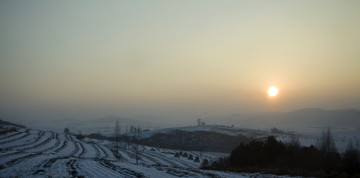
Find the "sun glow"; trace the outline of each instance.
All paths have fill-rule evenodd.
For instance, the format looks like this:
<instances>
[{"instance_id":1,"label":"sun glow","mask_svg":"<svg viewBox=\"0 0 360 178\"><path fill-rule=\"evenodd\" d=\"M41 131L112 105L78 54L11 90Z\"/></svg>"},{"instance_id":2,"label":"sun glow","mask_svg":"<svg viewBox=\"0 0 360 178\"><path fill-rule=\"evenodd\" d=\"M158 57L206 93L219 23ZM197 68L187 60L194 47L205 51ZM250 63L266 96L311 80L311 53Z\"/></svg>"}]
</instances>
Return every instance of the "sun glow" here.
<instances>
[{"instance_id":1,"label":"sun glow","mask_svg":"<svg viewBox=\"0 0 360 178\"><path fill-rule=\"evenodd\" d=\"M277 87L270 87L267 91L269 97L274 97L278 95L279 91Z\"/></svg>"}]
</instances>

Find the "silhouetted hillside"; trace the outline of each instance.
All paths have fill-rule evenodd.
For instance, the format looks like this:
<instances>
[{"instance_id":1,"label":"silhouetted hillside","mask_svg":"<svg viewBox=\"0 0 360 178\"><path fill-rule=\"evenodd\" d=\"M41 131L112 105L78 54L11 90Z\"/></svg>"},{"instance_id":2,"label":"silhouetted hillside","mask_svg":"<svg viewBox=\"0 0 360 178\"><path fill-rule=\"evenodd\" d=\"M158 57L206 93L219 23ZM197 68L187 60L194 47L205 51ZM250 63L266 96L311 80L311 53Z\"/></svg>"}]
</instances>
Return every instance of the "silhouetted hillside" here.
<instances>
[{"instance_id":1,"label":"silhouetted hillside","mask_svg":"<svg viewBox=\"0 0 360 178\"><path fill-rule=\"evenodd\" d=\"M150 137L142 140L142 143L145 145L162 147L163 148L189 150L219 152L229 152L241 143L247 143L249 140L249 138L240 135L238 136L232 136L224 134L212 132L204 131L187 132L187 131L174 130L174 131L167 133L160 133L153 135Z\"/></svg>"},{"instance_id":2,"label":"silhouetted hillside","mask_svg":"<svg viewBox=\"0 0 360 178\"><path fill-rule=\"evenodd\" d=\"M0 120L0 125L14 126L22 128L27 128L25 126L17 124L11 122L5 121L1 119Z\"/></svg>"},{"instance_id":3,"label":"silhouetted hillside","mask_svg":"<svg viewBox=\"0 0 360 178\"><path fill-rule=\"evenodd\" d=\"M210 123L233 124L248 127L263 127L267 128L274 127L284 127L288 128L305 127L323 127L350 128L354 128L358 129L360 126L360 111L355 109L329 110L320 109L316 108L308 108L289 112L271 112L256 114L235 114L222 116L210 117L205 119Z\"/></svg>"}]
</instances>

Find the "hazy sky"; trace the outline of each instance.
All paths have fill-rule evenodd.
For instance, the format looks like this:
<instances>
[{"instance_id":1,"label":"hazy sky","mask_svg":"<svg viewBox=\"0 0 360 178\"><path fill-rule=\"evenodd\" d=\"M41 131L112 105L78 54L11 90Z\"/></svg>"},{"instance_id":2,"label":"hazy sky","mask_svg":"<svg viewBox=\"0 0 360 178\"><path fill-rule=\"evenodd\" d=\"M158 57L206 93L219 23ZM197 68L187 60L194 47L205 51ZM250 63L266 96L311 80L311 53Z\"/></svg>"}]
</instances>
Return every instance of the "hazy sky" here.
<instances>
[{"instance_id":1,"label":"hazy sky","mask_svg":"<svg viewBox=\"0 0 360 178\"><path fill-rule=\"evenodd\" d=\"M1 0L0 8L0 116L10 118L56 118L97 117L111 115L127 116L148 115L166 117L170 119L206 117L211 115L247 112L286 111L308 107L319 107L327 109L344 108L360 109L360 1L331 0L273 1L206 0L164 1L61 1ZM279 96L269 100L265 91L272 85L277 86L280 91Z\"/></svg>"}]
</instances>

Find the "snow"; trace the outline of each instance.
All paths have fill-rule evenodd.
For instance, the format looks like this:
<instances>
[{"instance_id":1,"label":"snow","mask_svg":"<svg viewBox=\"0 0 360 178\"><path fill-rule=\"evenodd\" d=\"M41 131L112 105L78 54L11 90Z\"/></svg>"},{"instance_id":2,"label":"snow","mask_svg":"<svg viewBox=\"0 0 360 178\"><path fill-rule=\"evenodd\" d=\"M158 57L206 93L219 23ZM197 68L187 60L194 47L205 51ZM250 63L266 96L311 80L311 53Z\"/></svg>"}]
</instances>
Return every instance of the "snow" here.
<instances>
[{"instance_id":1,"label":"snow","mask_svg":"<svg viewBox=\"0 0 360 178\"><path fill-rule=\"evenodd\" d=\"M193 155L194 159L197 155L201 161L205 159L212 160L229 155L222 153L217 153L190 151L175 150L145 146L140 145L139 164L135 164L135 154L134 149L129 148L125 149L125 143L121 143L119 151L120 158L115 157L113 153L113 143L94 139L88 139L80 140L70 135L66 135L62 133L54 133L50 131L32 130L21 129L15 136L13 132L0 136L0 173L1 177L14 177L18 176L23 177L70 177L74 176L97 177L136 177L140 176L147 177L177 177L181 176L186 177L262 177L263 175L259 174L240 173L224 172L199 169L200 163L190 160L185 157L174 157L175 153L181 151ZM265 175L263 176L270 177L272 176Z\"/></svg>"},{"instance_id":2,"label":"snow","mask_svg":"<svg viewBox=\"0 0 360 178\"><path fill-rule=\"evenodd\" d=\"M140 145L139 164L135 164L135 150L128 146L126 149L126 143L120 143L120 148L118 151L119 158L115 157L114 152L114 143L104 140L89 139L79 140L75 136L47 131L28 129L18 129L18 131L5 134L0 136L0 173L1 177L13 177L17 176L34 177L44 177L48 176L57 177L68 177L76 175L82 175L86 177L135 177L141 175L147 177L176 177L180 176L193 177L272 177L272 175L224 172L199 169L200 163L194 161L182 156L176 158L174 153L181 152L193 155L193 158L199 157L201 162L205 159L211 161L221 157L229 156L228 153L205 152L189 151L169 149ZM245 129L223 126L209 125L211 126L200 126L172 128L143 132L142 137L147 138L156 133L168 133L175 130L181 130L190 132L199 131L209 131L232 135L246 135L252 138L263 138L269 135L273 135L279 140L286 143L290 141L293 135L299 138L300 144L304 146L316 145L316 140L322 132L311 130L306 130L289 133L275 134L265 130L262 131L258 130ZM355 147L359 136L358 131L348 130L334 130L333 132L335 143L339 151L343 153L349 139L353 139Z\"/></svg>"}]
</instances>

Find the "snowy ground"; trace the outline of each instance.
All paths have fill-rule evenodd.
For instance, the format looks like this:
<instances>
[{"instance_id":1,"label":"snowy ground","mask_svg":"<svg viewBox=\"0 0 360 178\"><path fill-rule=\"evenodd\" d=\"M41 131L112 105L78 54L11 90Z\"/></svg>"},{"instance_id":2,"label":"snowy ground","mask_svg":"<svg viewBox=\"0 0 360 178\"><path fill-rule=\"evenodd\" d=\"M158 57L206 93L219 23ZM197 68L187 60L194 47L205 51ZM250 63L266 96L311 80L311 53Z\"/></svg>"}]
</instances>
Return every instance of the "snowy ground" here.
<instances>
[{"instance_id":1,"label":"snowy ground","mask_svg":"<svg viewBox=\"0 0 360 178\"><path fill-rule=\"evenodd\" d=\"M130 148L125 149L125 144L121 142L121 148L119 151L120 158L114 155L113 144L107 141L103 141L91 139L78 140L73 136L49 131L35 130L19 128L17 132L11 132L0 136L0 177L75 177L79 176L92 177L277 177L270 175L240 173L224 172L199 169L201 163L204 159L213 160L219 157L227 156L227 154L221 153L204 153L188 151L181 152L200 158L200 163L182 156L175 158L175 153L181 151L145 146L140 146L140 159L138 164L135 164L135 150Z\"/></svg>"}]
</instances>

